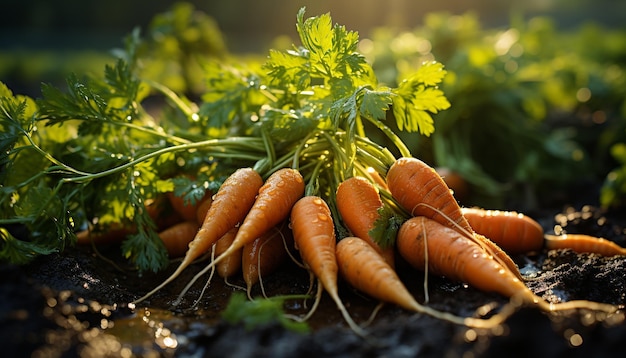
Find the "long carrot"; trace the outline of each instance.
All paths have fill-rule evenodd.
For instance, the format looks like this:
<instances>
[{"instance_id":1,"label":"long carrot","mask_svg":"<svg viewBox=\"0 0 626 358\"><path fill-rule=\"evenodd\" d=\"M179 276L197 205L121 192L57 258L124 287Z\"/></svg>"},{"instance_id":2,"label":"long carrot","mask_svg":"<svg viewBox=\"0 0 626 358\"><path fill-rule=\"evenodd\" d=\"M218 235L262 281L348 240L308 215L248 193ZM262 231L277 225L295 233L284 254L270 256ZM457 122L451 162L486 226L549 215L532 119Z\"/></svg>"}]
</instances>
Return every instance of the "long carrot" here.
<instances>
[{"instance_id":1,"label":"long carrot","mask_svg":"<svg viewBox=\"0 0 626 358\"><path fill-rule=\"evenodd\" d=\"M193 221L184 221L173 225L158 233L158 235L163 242L170 257L173 258L182 257L186 252L189 244L194 238L199 228L199 226L195 220Z\"/></svg>"},{"instance_id":2,"label":"long carrot","mask_svg":"<svg viewBox=\"0 0 626 358\"><path fill-rule=\"evenodd\" d=\"M626 249L607 239L581 234L565 234L563 235L545 235L545 247L550 250L563 249L570 249L579 253L593 253L606 256L626 255Z\"/></svg>"},{"instance_id":3,"label":"long carrot","mask_svg":"<svg viewBox=\"0 0 626 358\"><path fill-rule=\"evenodd\" d=\"M291 209L294 204L304 194L304 181L301 175L297 170L289 168L284 168L276 171L270 175L266 181L258 190L258 194L253 204L239 228L236 236L232 243L223 253L218 256L193 278L183 290L180 295L182 296L191 286L198 279L206 272L234 252L240 249L278 224L288 218ZM216 199L211 206L211 211L216 204Z\"/></svg>"},{"instance_id":4,"label":"long carrot","mask_svg":"<svg viewBox=\"0 0 626 358\"><path fill-rule=\"evenodd\" d=\"M508 270L484 252L482 248L475 243L456 231L425 217L415 217L406 221L399 230L397 240L397 247L402 257L410 264L419 269L424 270L427 265L431 272L442 275L454 280L465 282L482 291L498 293L513 300L529 305L536 305L544 311L553 311L577 308L584 308L611 313L615 311L616 307L612 305L582 300L572 301L555 304L550 304L534 294L527 286Z\"/></svg>"},{"instance_id":5,"label":"long carrot","mask_svg":"<svg viewBox=\"0 0 626 358\"><path fill-rule=\"evenodd\" d=\"M394 267L394 247L392 245L383 249L374 239L370 234L370 230L374 228L376 220L380 217L379 210L383 205L378 192L372 183L362 177L355 176L347 179L340 183L336 191L336 204L342 220L353 235L364 240L375 248L385 259L390 266Z\"/></svg>"},{"instance_id":6,"label":"long carrot","mask_svg":"<svg viewBox=\"0 0 626 358\"><path fill-rule=\"evenodd\" d=\"M341 276L353 287L379 300L397 305L407 310L425 314L457 324L478 328L489 328L499 325L509 316L504 314L496 315L488 319L464 318L445 312L441 312L427 306L422 305L417 302L399 278L393 268L380 256L378 252L362 239L355 237L347 237L339 241L336 247L337 260Z\"/></svg>"},{"instance_id":7,"label":"long carrot","mask_svg":"<svg viewBox=\"0 0 626 358\"><path fill-rule=\"evenodd\" d=\"M504 250L510 254L517 254L540 250L543 246L544 236L544 231L540 224L531 218L523 214L512 211L488 210L477 208L461 208L462 213L469 223L472 228L477 232L487 237L493 241Z\"/></svg>"},{"instance_id":8,"label":"long carrot","mask_svg":"<svg viewBox=\"0 0 626 358\"><path fill-rule=\"evenodd\" d=\"M425 216L443 225L459 232L480 245L484 251L493 256L516 276L521 279L521 275L518 268L509 256L483 235L477 235L463 215L460 207L445 182L433 168L416 158L405 157L397 159L387 172L387 183L392 196L397 202L414 216Z\"/></svg>"},{"instance_id":9,"label":"long carrot","mask_svg":"<svg viewBox=\"0 0 626 358\"><path fill-rule=\"evenodd\" d=\"M463 215L457 202L446 183L433 168L418 159L410 157L404 157L396 160L388 171L386 179L389 189L394 199L406 210L414 216L425 216L437 221L443 225L448 226L456 230L460 228L469 233L474 231Z\"/></svg>"},{"instance_id":10,"label":"long carrot","mask_svg":"<svg viewBox=\"0 0 626 358\"><path fill-rule=\"evenodd\" d=\"M183 270L189 266L194 260L204 254L221 237L245 218L253 204L259 189L263 184L263 180L257 172L250 168L240 168L226 179L214 197L210 208L202 225L193 241L189 244L189 248L183 260L173 274L151 291L133 303L139 303L152 295L179 276Z\"/></svg>"},{"instance_id":11,"label":"long carrot","mask_svg":"<svg viewBox=\"0 0 626 358\"><path fill-rule=\"evenodd\" d=\"M336 246L335 228L329 207L323 199L317 196L305 196L294 205L291 214L291 225L296 248L298 249L305 265L318 280L318 292L314 306L306 317L308 317L315 311L321 295L323 287L335 303L346 321L354 332L362 336L366 333L353 321L339 296L338 289L338 268L335 250Z\"/></svg>"},{"instance_id":12,"label":"long carrot","mask_svg":"<svg viewBox=\"0 0 626 358\"><path fill-rule=\"evenodd\" d=\"M290 229L282 230L279 226L267 232L250 243L245 245L242 252L241 269L244 280L246 284L248 297L252 300L251 293L252 287L257 283L261 282L262 275L267 275L276 271L284 262L288 257L285 245L292 245L293 241ZM287 240L286 244L283 240ZM263 294L264 290L262 286Z\"/></svg>"}]
</instances>

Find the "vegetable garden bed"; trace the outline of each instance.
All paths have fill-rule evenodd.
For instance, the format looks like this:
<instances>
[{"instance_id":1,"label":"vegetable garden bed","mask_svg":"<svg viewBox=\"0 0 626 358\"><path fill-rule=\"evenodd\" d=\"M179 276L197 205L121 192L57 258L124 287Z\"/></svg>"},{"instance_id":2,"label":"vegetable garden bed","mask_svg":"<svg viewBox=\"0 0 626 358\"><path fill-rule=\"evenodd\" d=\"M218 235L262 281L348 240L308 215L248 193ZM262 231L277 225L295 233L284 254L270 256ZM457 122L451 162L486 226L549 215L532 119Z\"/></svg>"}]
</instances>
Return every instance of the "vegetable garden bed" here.
<instances>
[{"instance_id":1,"label":"vegetable garden bed","mask_svg":"<svg viewBox=\"0 0 626 358\"><path fill-rule=\"evenodd\" d=\"M522 308L508 319L501 331L488 334L446 323L428 316L408 313L396 307L385 306L367 329L372 333L372 340L363 340L350 330L330 299L324 296L317 313L310 320L311 332L300 333L287 329L276 322L247 329L244 323L230 323L219 316L231 294L238 291L214 278L201 303L192 307L204 284L199 281L179 306L173 310L170 304L184 284L203 266L195 265L175 284L152 297L146 306L132 309L127 304L162 280L175 265L160 275L141 276L116 255L116 248L103 248L101 252L126 271L120 272L86 246L39 258L25 267L2 264L1 269L4 279L0 288L3 350L11 356L125 356L131 352L138 356L191 356L274 357L313 356L346 357L369 356L429 357L454 356L496 357L504 355L550 357L620 356L626 328L621 314L599 323L585 311L552 317L532 308ZM577 254L567 250L541 252L532 256L520 255L515 258L533 291L550 301L584 299L623 305L626 292L626 257L603 258L592 254ZM432 276L429 282L431 305L444 311L467 314L484 305L506 303L502 297L477 291L468 286ZM539 218L548 231L556 223L555 216L569 215L568 231L593 234L623 240L624 222L602 214L593 207L578 211L573 209ZM307 290L307 273L288 263L264 280L268 294L301 294ZM376 305L375 301L358 294L343 283L340 288L347 307L357 322L364 322ZM423 300L422 274L401 264L401 276L418 298ZM305 310L301 300L286 301L286 313L301 313Z\"/></svg>"},{"instance_id":2,"label":"vegetable garden bed","mask_svg":"<svg viewBox=\"0 0 626 358\"><path fill-rule=\"evenodd\" d=\"M464 189L452 188L464 204L515 208L538 220L545 233L593 235L626 247L623 213L624 168L607 159L609 146L616 161L626 158L619 115L621 71L594 68L611 95L596 105L590 87L579 88L574 98L581 104L566 124L548 121L555 114L538 92L553 100L571 89L539 86L540 71L513 71L526 62L521 49L535 50L532 39L546 28L521 39L517 30L481 37L478 47L452 55L443 48L434 49L454 68L451 78L426 45L419 54L393 53L401 47L364 57L358 34L332 23L329 13L306 19L302 8L296 17L301 46L271 50L265 61L232 59L206 19L181 3L165 16L157 17L147 42L136 30L127 38L115 64L106 66L103 77L70 75L65 90L44 83L41 98L24 97L0 83L0 207L0 256L3 329L1 335L12 355L51 356L279 356L497 356L514 353L536 356L610 354L617 353L624 330L625 257L543 249L507 257L465 222L455 197L429 163L442 164L463 178ZM274 230L297 245L284 244L293 257L253 287L248 301L239 275L226 280L197 275L210 262L209 248L229 230L246 231L250 226L262 228L248 243ZM351 280L334 244L371 240L362 250L375 252L358 270L373 266L376 250L397 249L394 269L381 264L376 272L395 272L417 301L438 312L430 315L410 313L392 304L381 305L373 296L398 289L365 293L366 285ZM331 266L338 262L340 298L349 313L340 313L331 294L322 293L319 305L305 324L300 320L317 305L310 288L332 286L314 282L307 269L315 267L303 244L306 229L331 225L331 229L308 239L328 238ZM208 232L216 234L190 265L170 283L183 253L172 249L162 232L184 221L191 234L182 246ZM428 275L408 265L397 236L414 216L450 227L435 233L413 233L412 265L428 264ZM356 177L373 191L373 205L339 205L339 187ZM256 203L286 193L287 181L272 182L276 173L287 173L297 188L276 206ZM480 291L483 282L466 271L507 278L505 288L484 287L500 294ZM592 128L605 134L595 142L576 143L573 138L591 130L578 116L593 120ZM455 237L438 254L422 253L445 230ZM446 45L447 27L434 16L427 35ZM305 199L324 212L313 212L305 221L295 214ZM243 180L230 179L243 168L256 184L244 197ZM373 220L355 229L348 216L355 213ZM592 167L594 149L602 161L590 176L576 176ZM397 55L395 70L384 69L386 55ZM449 276L466 279L448 279L436 273L449 263ZM459 244L468 250L452 258L449 252ZM489 318L507 317L503 324L488 325ZM558 311L564 302L579 304L578 308ZM238 197L226 197L222 189L231 186ZM348 314L364 329L348 327ZM248 225L251 216L262 218L261 225ZM221 219L227 223L209 230L205 228ZM207 37L186 37L187 29ZM174 81L163 68L175 69ZM457 30L468 24L456 18ZM453 107L443 92L448 87ZM375 74L386 74L384 85ZM414 43L406 33L402 43ZM199 208L210 203L209 214ZM519 267L523 284L515 278Z\"/></svg>"}]
</instances>

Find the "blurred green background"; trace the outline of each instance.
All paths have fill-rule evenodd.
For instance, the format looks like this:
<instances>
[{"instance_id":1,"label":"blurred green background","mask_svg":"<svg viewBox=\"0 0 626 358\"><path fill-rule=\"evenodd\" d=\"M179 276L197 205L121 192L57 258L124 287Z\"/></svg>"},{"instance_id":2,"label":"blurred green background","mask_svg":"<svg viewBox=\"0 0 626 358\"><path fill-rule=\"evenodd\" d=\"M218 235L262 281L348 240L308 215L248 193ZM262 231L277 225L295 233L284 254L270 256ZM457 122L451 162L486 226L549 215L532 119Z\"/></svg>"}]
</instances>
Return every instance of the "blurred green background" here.
<instances>
[{"instance_id":1,"label":"blurred green background","mask_svg":"<svg viewBox=\"0 0 626 358\"><path fill-rule=\"evenodd\" d=\"M484 28L507 26L513 16L531 17L541 15L553 17L558 28L574 28L590 21L612 28L625 26L626 2L615 0L518 0L506 1L492 0L470 1L441 0L435 1L389 0L320 0L316 1L292 0L270 0L262 1L240 0L194 0L188 2L215 19L226 40L230 52L264 52L271 40L280 35L295 36L295 13L304 5L310 15L330 12L334 21L360 33L362 37L368 36L372 28L383 26L413 28L421 24L425 15L431 12L446 11L456 15L472 10L477 16ZM149 1L110 0L106 1L84 0L51 1L47 0L10 0L3 3L3 19L0 23L0 79L18 92L37 95L40 82L60 82L70 70L79 73L90 68L101 68L102 54L113 48L122 46L122 38L136 27L146 30L154 15L168 10L176 1L157 0Z\"/></svg>"},{"instance_id":2,"label":"blurred green background","mask_svg":"<svg viewBox=\"0 0 626 358\"><path fill-rule=\"evenodd\" d=\"M41 82L63 87L68 74L100 73L105 65L113 60L112 50L124 47L124 38L138 27L145 42L142 57L145 69L142 74L192 98L201 98L205 83L196 55L223 58L231 54L250 62L261 61L269 49L297 44L295 24L297 10L306 5L308 17L330 12L333 21L361 34L360 50L373 65L380 82L391 85L425 61L435 59L445 65L450 74L441 86L453 107L437 115L435 135L428 137L401 133L414 154L432 164L455 169L471 185L472 203L494 208L510 206L511 201L520 209L536 208L547 203L569 201L571 193L588 192L605 207L626 205L626 0L485 0L477 1L345 0L341 1L267 0L189 0L190 7L175 7L176 1L22 0L4 4L0 32L0 80L16 93L39 97ZM190 14L194 11L209 15L197 19ZM604 181L601 194L597 184Z\"/></svg>"}]
</instances>

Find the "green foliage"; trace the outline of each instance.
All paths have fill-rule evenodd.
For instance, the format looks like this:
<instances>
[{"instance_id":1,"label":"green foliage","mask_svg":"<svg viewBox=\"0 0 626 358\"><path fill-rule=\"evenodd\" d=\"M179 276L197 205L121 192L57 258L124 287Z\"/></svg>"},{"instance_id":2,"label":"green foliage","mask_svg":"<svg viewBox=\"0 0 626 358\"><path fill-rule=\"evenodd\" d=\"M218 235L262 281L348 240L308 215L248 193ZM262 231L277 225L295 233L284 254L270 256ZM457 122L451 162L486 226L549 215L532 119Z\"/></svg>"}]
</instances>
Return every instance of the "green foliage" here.
<instances>
[{"instance_id":1,"label":"green foliage","mask_svg":"<svg viewBox=\"0 0 626 358\"><path fill-rule=\"evenodd\" d=\"M228 53L223 36L215 20L203 12L196 10L192 4L184 2L176 2L169 11L155 15L150 24L146 35L136 47L134 52L126 54L136 56L142 59L139 71L141 77L161 83L177 93L196 96L202 94L207 88L203 80L204 72L203 67L205 62L210 59L221 59L227 57Z\"/></svg>"},{"instance_id":2,"label":"green foliage","mask_svg":"<svg viewBox=\"0 0 626 358\"><path fill-rule=\"evenodd\" d=\"M308 325L304 322L295 321L287 317L283 310L284 303L288 300L301 297L277 296L265 299L248 300L244 294L236 291L232 295L226 308L221 314L222 318L228 322L234 324L243 324L248 331L258 327L277 323L281 325L285 328L296 332L305 333L309 331Z\"/></svg>"},{"instance_id":3,"label":"green foliage","mask_svg":"<svg viewBox=\"0 0 626 358\"><path fill-rule=\"evenodd\" d=\"M47 83L41 87L42 97L35 102L14 96L6 87L0 87L0 126L4 130L0 142L3 148L1 184L3 210L0 225L18 224L28 227L31 241L17 239L9 234L3 234L3 259L23 262L39 253L59 251L74 239L75 231L88 227L105 231L111 227L131 227L135 230L121 244L122 254L142 271L159 271L168 264L166 251L156 232L155 218L146 207L148 202L158 202L170 192L193 205L209 191L215 192L220 183L238 167L252 167L265 177L281 167L298 168L307 181L307 193L323 196L335 212L334 193L338 184L347 177L365 174L369 166L383 174L395 159L390 150L370 140L371 127L389 139L400 154L412 155L386 121L390 106L403 112L401 128L429 135L433 132L432 115L448 107L447 99L437 87L447 73L439 63L430 61L409 74L398 88L380 86L372 68L358 51L358 34L332 22L329 14L304 19L304 8L297 13L297 27L301 45L285 51L271 50L265 64L219 56L220 46L204 53L205 39L194 37L206 24L207 18L196 14L189 5L177 4L171 11L156 18L147 43L136 29L126 39L126 47L115 64L105 66L103 76L70 74L64 90ZM188 87L170 87L145 69L147 63L168 65L172 59L182 65L192 57L201 65L201 76L206 86L198 93ZM160 111L154 117L145 100L153 97L164 99ZM197 103L187 98L187 93L201 99Z\"/></svg>"},{"instance_id":4,"label":"green foliage","mask_svg":"<svg viewBox=\"0 0 626 358\"><path fill-rule=\"evenodd\" d=\"M460 173L473 187L473 197L464 204L501 208L511 201L521 203L518 210L534 209L554 191L579 180L603 178L615 163L608 155L611 143L626 142L624 127L626 77L623 70L624 51L618 49L617 42L626 40L625 32L604 30L591 24L576 32L557 31L549 18L535 18L525 21L513 19L512 26L500 29L484 29L474 14L451 15L446 13L432 13L425 16L423 25L403 32L388 28L376 29L370 38L373 43L364 53L383 82L402 86L401 78L426 61L435 59L446 66L448 74L439 87L429 91L444 91L451 105L449 109L435 116L433 135L429 138L399 134L412 151L431 164L448 167ZM394 109L398 128L403 128L401 114ZM427 103L434 106L437 102L431 98Z\"/></svg>"},{"instance_id":5,"label":"green foliage","mask_svg":"<svg viewBox=\"0 0 626 358\"><path fill-rule=\"evenodd\" d=\"M608 174L600 193L600 203L604 208L619 207L626 205L626 143L616 143L611 149L611 153L617 161L619 165Z\"/></svg>"}]
</instances>

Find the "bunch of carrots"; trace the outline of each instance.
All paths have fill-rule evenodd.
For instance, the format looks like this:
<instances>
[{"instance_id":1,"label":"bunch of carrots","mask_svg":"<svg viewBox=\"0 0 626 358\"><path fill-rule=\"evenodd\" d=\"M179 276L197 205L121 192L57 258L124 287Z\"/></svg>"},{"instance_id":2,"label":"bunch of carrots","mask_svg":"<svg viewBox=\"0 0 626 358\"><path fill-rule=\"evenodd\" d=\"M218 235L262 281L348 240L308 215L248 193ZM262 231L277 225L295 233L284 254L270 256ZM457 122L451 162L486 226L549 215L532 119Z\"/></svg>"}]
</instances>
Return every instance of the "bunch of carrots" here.
<instances>
[{"instance_id":1,"label":"bunch of carrots","mask_svg":"<svg viewBox=\"0 0 626 358\"><path fill-rule=\"evenodd\" d=\"M394 89L379 85L364 58L356 52L358 36L341 26L332 26L329 15L305 19L302 8L296 21L303 47L284 52L272 51L265 67L269 72L258 77L261 85L247 78L238 82L251 84L250 90L259 91L257 100L258 113L243 136L211 139L199 142L183 141L125 164L108 172L122 171L161 155L193 151L224 167L208 175L228 174L219 188L192 205L173 195L155 199L144 208L157 219L170 207L178 214L154 221L165 223L157 230L171 257L181 256L182 260L173 274L134 303L142 302L179 277L182 272L201 258L210 255L209 263L182 289L180 299L199 278L215 270L225 279L241 271L246 281L248 294L261 277L276 269L276 262L288 259L292 245L300 254L291 256L317 280L317 292L314 305L306 315L296 319L307 320L314 312L324 291L333 299L346 321L357 334L365 336L367 332L351 318L340 297L338 283L341 279L369 296L405 309L469 327L491 328L499 325L521 305L533 306L548 312L583 308L610 314L622 308L608 304L581 300L549 305L526 286L516 265L508 254L557 247L596 249L606 254L624 254L624 250L598 238L546 235L536 222L521 214L461 208L444 180L432 167L413 157L402 141L385 123L386 111L392 109L399 128L428 135L434 130L430 115L450 105L437 87L446 73L437 62L426 63ZM426 275L441 275L510 298L511 303L487 318L461 317L418 303L399 278L395 268L398 256ZM87 231L78 234L79 242L98 242L113 233L123 236L137 229L123 226L102 233ZM368 138L364 121L372 125L390 140L401 157ZM190 109L179 100L174 102L191 114ZM91 180L94 176L84 175L72 180ZM601 251L610 246L613 251Z\"/></svg>"},{"instance_id":2,"label":"bunch of carrots","mask_svg":"<svg viewBox=\"0 0 626 358\"><path fill-rule=\"evenodd\" d=\"M167 247L174 247L169 241L183 242L187 248L182 261L174 273L154 289L133 303L140 303L174 280L197 259L213 250L213 258L201 272L196 275L183 291L182 296L193 283L209 270L222 266L218 271L223 278L229 277L243 268L248 291L260 278L261 273L269 274L286 255L292 239L304 266L318 281L316 303L304 319L313 314L323 290L332 298L352 329L360 335L366 335L365 331L352 320L339 295L338 280L342 278L355 288L383 302L391 303L410 311L425 314L468 327L489 328L499 325L521 305L535 306L546 312L583 308L610 314L623 307L581 300L550 304L538 297L526 286L516 265L507 254L534 251L542 249L568 248L607 255L624 255L626 251L608 240L580 235L545 235L540 225L529 217L519 213L461 208L443 179L434 169L418 159L403 157L395 161L384 175L373 174L368 177L358 175L347 178L338 185L334 194L336 209L335 214L324 197L313 194L298 170L289 167L276 170L265 180L252 168L239 169L226 179L214 196L208 195L194 207L180 205L175 197L169 199L180 214L180 221L161 231L160 235ZM497 293L509 298L511 303L489 318L459 317L418 303L395 272L395 253L416 269L467 283L481 290ZM383 240L375 231L393 220L399 222L392 240ZM336 221L347 228L347 233L337 230ZM169 251L174 257L181 253L179 246Z\"/></svg>"}]
</instances>

